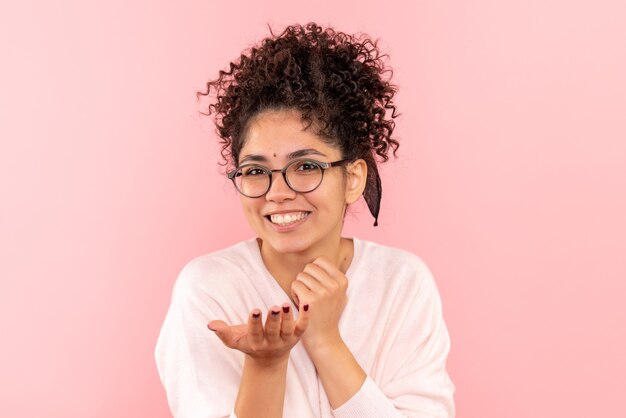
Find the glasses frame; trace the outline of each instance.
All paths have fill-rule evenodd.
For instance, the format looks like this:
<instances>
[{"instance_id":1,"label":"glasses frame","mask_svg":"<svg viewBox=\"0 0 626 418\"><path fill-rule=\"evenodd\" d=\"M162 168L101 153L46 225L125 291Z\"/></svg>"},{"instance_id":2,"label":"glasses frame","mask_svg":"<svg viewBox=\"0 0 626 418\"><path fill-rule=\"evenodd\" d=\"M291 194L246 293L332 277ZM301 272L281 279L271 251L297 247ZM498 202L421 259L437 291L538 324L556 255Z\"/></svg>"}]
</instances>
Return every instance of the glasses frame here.
<instances>
[{"instance_id":1,"label":"glasses frame","mask_svg":"<svg viewBox=\"0 0 626 418\"><path fill-rule=\"evenodd\" d=\"M289 162L283 169L270 169L261 165L252 163L244 164L227 173L227 177L232 181L237 191L244 196L251 198L258 198L264 196L270 191L273 181L273 173L279 172L282 173L283 178L288 187L293 191L297 193L309 193L317 189L321 184L323 180L325 171L330 168L335 167L342 166L352 161L349 159L344 159L332 162L322 162L314 159L300 158ZM289 182L286 174L289 167L298 162L310 162L319 165L322 171L320 180L317 186L314 188L305 192L295 190ZM269 177L269 181L268 186L265 192L257 196L252 196L244 194L237 186L237 184L235 180L236 174L241 169L250 166L254 166L264 171Z\"/></svg>"}]
</instances>

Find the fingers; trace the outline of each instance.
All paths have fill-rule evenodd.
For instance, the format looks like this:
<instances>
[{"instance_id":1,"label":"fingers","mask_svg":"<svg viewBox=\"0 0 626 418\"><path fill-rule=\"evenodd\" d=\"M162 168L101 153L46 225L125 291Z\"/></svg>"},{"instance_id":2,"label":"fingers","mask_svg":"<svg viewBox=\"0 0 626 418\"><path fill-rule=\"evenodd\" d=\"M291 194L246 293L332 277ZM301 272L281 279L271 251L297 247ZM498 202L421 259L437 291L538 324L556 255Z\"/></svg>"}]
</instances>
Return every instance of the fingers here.
<instances>
[{"instance_id":1,"label":"fingers","mask_svg":"<svg viewBox=\"0 0 626 418\"><path fill-rule=\"evenodd\" d=\"M328 289L328 284L326 284L320 279L308 273L303 271L298 274L295 281L299 281L303 283L307 288L316 293L319 293Z\"/></svg>"},{"instance_id":2,"label":"fingers","mask_svg":"<svg viewBox=\"0 0 626 418\"><path fill-rule=\"evenodd\" d=\"M245 325L230 326L223 321L219 320L213 320L215 321L210 321L207 327L215 333L225 345L231 348L239 348L239 342L242 337L247 333Z\"/></svg>"},{"instance_id":3,"label":"fingers","mask_svg":"<svg viewBox=\"0 0 626 418\"><path fill-rule=\"evenodd\" d=\"M338 269L335 264L330 261L330 260L323 256L319 256L321 257L316 258L311 264L315 265L323 269L327 274L332 275L333 275L334 272L338 270Z\"/></svg>"},{"instance_id":4,"label":"fingers","mask_svg":"<svg viewBox=\"0 0 626 418\"><path fill-rule=\"evenodd\" d=\"M299 309L299 315L295 325L294 331L294 335L299 338L303 335L307 328L309 321L309 314L310 308L308 304L303 304Z\"/></svg>"},{"instance_id":5,"label":"fingers","mask_svg":"<svg viewBox=\"0 0 626 418\"><path fill-rule=\"evenodd\" d=\"M311 270L319 273L314 277L318 277L321 281L326 282L326 278L338 284L341 288L346 289L348 285L348 280L346 276L331 262L327 258L323 257L319 257L305 267L304 271L307 271L307 267L315 270Z\"/></svg>"},{"instance_id":6,"label":"fingers","mask_svg":"<svg viewBox=\"0 0 626 418\"><path fill-rule=\"evenodd\" d=\"M217 333L222 332L228 328L230 327L223 321L219 320L213 320L208 323L208 328L213 331Z\"/></svg>"},{"instance_id":7,"label":"fingers","mask_svg":"<svg viewBox=\"0 0 626 418\"><path fill-rule=\"evenodd\" d=\"M299 280L294 280L291 285L291 292L300 307L311 302L314 299L315 295L307 285L303 281ZM299 308L299 311L302 312L302 308Z\"/></svg>"},{"instance_id":8,"label":"fingers","mask_svg":"<svg viewBox=\"0 0 626 418\"><path fill-rule=\"evenodd\" d=\"M291 296L294 301L294 302L296 306L300 306L299 296L298 295L295 291L293 287L293 283L292 282L291 291Z\"/></svg>"},{"instance_id":9,"label":"fingers","mask_svg":"<svg viewBox=\"0 0 626 418\"><path fill-rule=\"evenodd\" d=\"M306 265L302 272L304 272L315 278L321 282L325 282L332 279L329 272L326 271L322 266L315 263L315 261Z\"/></svg>"},{"instance_id":10,"label":"fingers","mask_svg":"<svg viewBox=\"0 0 626 418\"><path fill-rule=\"evenodd\" d=\"M291 337L294 333L294 328L295 326L293 317L293 313L291 312L291 308L288 303L283 304L281 309L282 311L282 319L280 331L281 338L287 339Z\"/></svg>"},{"instance_id":11,"label":"fingers","mask_svg":"<svg viewBox=\"0 0 626 418\"><path fill-rule=\"evenodd\" d=\"M248 354L265 356L269 353L281 352L292 347L304 332L308 322L308 315L300 315L298 322L294 321L293 313L289 302L281 306L275 305L269 310L264 325L261 311L255 308L249 314L247 324L243 324L232 326L221 320L210 321L207 325L227 347L239 350Z\"/></svg>"},{"instance_id":12,"label":"fingers","mask_svg":"<svg viewBox=\"0 0 626 418\"><path fill-rule=\"evenodd\" d=\"M250 313L248 319L248 337L250 341L250 345L257 344L261 344L264 337L264 333L261 315L261 310L254 308Z\"/></svg>"},{"instance_id":13,"label":"fingers","mask_svg":"<svg viewBox=\"0 0 626 418\"><path fill-rule=\"evenodd\" d=\"M336 288L336 283L329 284L333 279L328 278L326 273L319 267L311 264L307 264L304 271L300 272L292 283L291 288L294 298L299 305L303 303L309 303L313 294L322 294L331 289L333 284Z\"/></svg>"},{"instance_id":14,"label":"fingers","mask_svg":"<svg viewBox=\"0 0 626 418\"><path fill-rule=\"evenodd\" d=\"M281 321L281 315L282 309L278 306L274 305L268 312L265 327L265 335L268 341L271 343L278 341L280 339Z\"/></svg>"},{"instance_id":15,"label":"fingers","mask_svg":"<svg viewBox=\"0 0 626 418\"><path fill-rule=\"evenodd\" d=\"M227 346L231 347L232 337L232 333L230 329L230 326L223 321L219 320L213 320L208 323L207 327L215 333L222 341Z\"/></svg>"},{"instance_id":16,"label":"fingers","mask_svg":"<svg viewBox=\"0 0 626 418\"><path fill-rule=\"evenodd\" d=\"M334 305L345 303L345 299L348 285L348 281L347 277L325 258L321 257L311 263L307 264L302 272L298 274L291 286L291 293L297 296L299 305L306 304L311 304L317 306L320 300L332 300Z\"/></svg>"},{"instance_id":17,"label":"fingers","mask_svg":"<svg viewBox=\"0 0 626 418\"><path fill-rule=\"evenodd\" d=\"M302 281L314 292L318 292L322 289L326 289L332 292L339 291L345 292L347 285L347 277L331 263L323 257L321 257L306 265L302 273L297 276L296 280L300 279Z\"/></svg>"}]
</instances>

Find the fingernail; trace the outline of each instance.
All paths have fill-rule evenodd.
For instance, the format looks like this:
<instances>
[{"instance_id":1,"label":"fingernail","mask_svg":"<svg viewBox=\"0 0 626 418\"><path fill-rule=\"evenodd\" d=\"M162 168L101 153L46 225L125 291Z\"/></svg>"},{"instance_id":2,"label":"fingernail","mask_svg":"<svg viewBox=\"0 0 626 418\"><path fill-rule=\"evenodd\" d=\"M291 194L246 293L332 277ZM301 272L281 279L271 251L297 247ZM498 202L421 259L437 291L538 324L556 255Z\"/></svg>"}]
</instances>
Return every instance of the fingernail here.
<instances>
[{"instance_id":1,"label":"fingernail","mask_svg":"<svg viewBox=\"0 0 626 418\"><path fill-rule=\"evenodd\" d=\"M290 307L288 306L283 306L282 309L284 313L289 313L290 309Z\"/></svg>"},{"instance_id":2,"label":"fingernail","mask_svg":"<svg viewBox=\"0 0 626 418\"><path fill-rule=\"evenodd\" d=\"M303 307L304 311L308 311L309 307L308 303L307 305L306 303Z\"/></svg>"},{"instance_id":3,"label":"fingernail","mask_svg":"<svg viewBox=\"0 0 626 418\"><path fill-rule=\"evenodd\" d=\"M279 311L272 311L271 313L273 317L279 316L277 315L281 312Z\"/></svg>"},{"instance_id":4,"label":"fingernail","mask_svg":"<svg viewBox=\"0 0 626 418\"><path fill-rule=\"evenodd\" d=\"M207 324L207 328L212 331L215 331L215 329L211 328L210 324Z\"/></svg>"},{"instance_id":5,"label":"fingernail","mask_svg":"<svg viewBox=\"0 0 626 418\"><path fill-rule=\"evenodd\" d=\"M253 313L252 315L253 319L257 320L259 319L261 314L259 313Z\"/></svg>"}]
</instances>

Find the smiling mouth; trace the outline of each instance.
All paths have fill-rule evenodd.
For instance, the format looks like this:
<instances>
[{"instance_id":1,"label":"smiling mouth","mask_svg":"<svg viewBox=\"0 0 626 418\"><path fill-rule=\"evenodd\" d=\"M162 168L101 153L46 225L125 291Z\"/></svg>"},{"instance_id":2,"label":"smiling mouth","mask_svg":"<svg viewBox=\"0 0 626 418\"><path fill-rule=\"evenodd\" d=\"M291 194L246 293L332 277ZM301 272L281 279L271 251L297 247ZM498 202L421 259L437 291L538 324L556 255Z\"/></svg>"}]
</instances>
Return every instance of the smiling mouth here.
<instances>
[{"instance_id":1,"label":"smiling mouth","mask_svg":"<svg viewBox=\"0 0 626 418\"><path fill-rule=\"evenodd\" d=\"M282 226L289 225L296 222L304 219L309 216L310 212L292 212L294 213L274 214L265 216L271 223Z\"/></svg>"}]
</instances>

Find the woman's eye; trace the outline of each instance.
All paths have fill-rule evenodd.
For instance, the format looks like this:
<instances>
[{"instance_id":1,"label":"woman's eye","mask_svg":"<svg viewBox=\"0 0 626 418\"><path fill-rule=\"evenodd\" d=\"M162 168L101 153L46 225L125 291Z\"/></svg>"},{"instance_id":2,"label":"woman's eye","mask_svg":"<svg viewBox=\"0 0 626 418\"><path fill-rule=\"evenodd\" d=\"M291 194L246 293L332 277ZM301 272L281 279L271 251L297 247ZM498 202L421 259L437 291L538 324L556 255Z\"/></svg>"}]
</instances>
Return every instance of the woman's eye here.
<instances>
[{"instance_id":1,"label":"woman's eye","mask_svg":"<svg viewBox=\"0 0 626 418\"><path fill-rule=\"evenodd\" d=\"M265 174L265 171L258 167L251 167L244 170L243 173L244 176L254 176L261 175Z\"/></svg>"},{"instance_id":2,"label":"woman's eye","mask_svg":"<svg viewBox=\"0 0 626 418\"><path fill-rule=\"evenodd\" d=\"M297 170L300 171L309 171L316 170L320 167L317 164L312 162L307 161L305 162L299 163L297 166Z\"/></svg>"}]
</instances>

